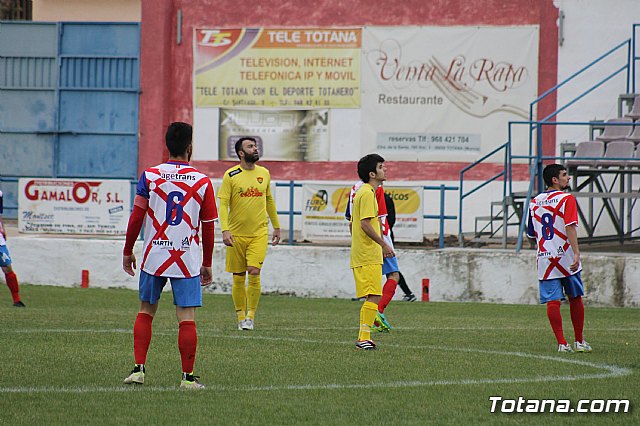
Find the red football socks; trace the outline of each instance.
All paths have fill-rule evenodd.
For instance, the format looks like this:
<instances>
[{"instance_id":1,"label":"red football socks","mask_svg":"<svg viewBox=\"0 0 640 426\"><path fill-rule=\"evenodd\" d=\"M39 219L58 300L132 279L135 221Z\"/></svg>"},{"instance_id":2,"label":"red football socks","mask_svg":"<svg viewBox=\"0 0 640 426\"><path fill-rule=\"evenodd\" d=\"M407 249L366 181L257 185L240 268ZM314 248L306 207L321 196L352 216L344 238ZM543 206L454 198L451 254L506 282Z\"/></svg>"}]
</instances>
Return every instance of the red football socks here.
<instances>
[{"instance_id":1,"label":"red football socks","mask_svg":"<svg viewBox=\"0 0 640 426\"><path fill-rule=\"evenodd\" d=\"M584 314L584 306L581 295L578 297L569 299L570 303L570 311L571 319L574 330L575 341L580 342L584 341L583 340Z\"/></svg>"},{"instance_id":2,"label":"red football socks","mask_svg":"<svg viewBox=\"0 0 640 426\"><path fill-rule=\"evenodd\" d=\"M559 344L566 345L567 343L564 337L563 333L562 318L560 310L560 301L555 300L553 301L547 302L547 315L551 326L558 343Z\"/></svg>"},{"instance_id":3,"label":"red football socks","mask_svg":"<svg viewBox=\"0 0 640 426\"><path fill-rule=\"evenodd\" d=\"M389 303L392 299L395 293L397 286L397 282L392 279L388 279L385 283L382 290L382 296L381 300L378 304L378 310L380 313L384 313L384 310Z\"/></svg>"},{"instance_id":4,"label":"red football socks","mask_svg":"<svg viewBox=\"0 0 640 426\"><path fill-rule=\"evenodd\" d=\"M16 274L13 271L6 274L5 275L7 285L10 290L12 298L14 303L20 302L19 290L19 286Z\"/></svg>"},{"instance_id":5,"label":"red football socks","mask_svg":"<svg viewBox=\"0 0 640 426\"><path fill-rule=\"evenodd\" d=\"M135 364L145 364L148 350L152 335L152 326L153 316L145 313L139 312L134 323L134 348Z\"/></svg>"},{"instance_id":6,"label":"red football socks","mask_svg":"<svg viewBox=\"0 0 640 426\"><path fill-rule=\"evenodd\" d=\"M183 321L179 323L178 345L181 356L182 366L183 372L190 374L192 373L195 361L197 344L197 336L196 325L194 321Z\"/></svg>"}]
</instances>

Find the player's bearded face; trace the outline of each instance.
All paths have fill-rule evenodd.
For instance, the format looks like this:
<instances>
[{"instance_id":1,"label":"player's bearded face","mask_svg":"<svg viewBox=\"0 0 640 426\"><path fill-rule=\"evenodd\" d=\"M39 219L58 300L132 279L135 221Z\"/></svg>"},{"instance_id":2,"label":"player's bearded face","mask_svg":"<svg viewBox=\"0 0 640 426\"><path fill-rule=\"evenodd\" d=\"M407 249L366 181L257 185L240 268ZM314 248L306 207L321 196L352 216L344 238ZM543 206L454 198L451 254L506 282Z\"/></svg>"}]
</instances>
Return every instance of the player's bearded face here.
<instances>
[{"instance_id":1,"label":"player's bearded face","mask_svg":"<svg viewBox=\"0 0 640 426\"><path fill-rule=\"evenodd\" d=\"M257 148L252 149L248 152L243 147L242 151L244 152L244 158L247 163L254 163L258 161L259 159L259 153L257 149Z\"/></svg>"}]
</instances>

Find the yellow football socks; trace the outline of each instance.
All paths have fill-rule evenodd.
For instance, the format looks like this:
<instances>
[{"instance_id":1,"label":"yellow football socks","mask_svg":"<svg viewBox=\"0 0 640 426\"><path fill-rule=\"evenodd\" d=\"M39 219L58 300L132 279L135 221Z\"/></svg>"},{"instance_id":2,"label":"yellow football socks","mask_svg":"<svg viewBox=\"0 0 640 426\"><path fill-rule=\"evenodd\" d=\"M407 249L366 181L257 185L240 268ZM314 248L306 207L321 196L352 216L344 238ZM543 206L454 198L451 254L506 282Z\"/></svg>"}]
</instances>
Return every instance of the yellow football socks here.
<instances>
[{"instance_id":1,"label":"yellow football socks","mask_svg":"<svg viewBox=\"0 0 640 426\"><path fill-rule=\"evenodd\" d=\"M361 307L360 316L360 324L358 340L371 340L370 332L378 311L378 305L371 302L365 301Z\"/></svg>"},{"instance_id":2,"label":"yellow football socks","mask_svg":"<svg viewBox=\"0 0 640 426\"><path fill-rule=\"evenodd\" d=\"M238 275L234 274L233 277L232 294L232 298L237 316L239 322L244 320L246 316L247 302L247 293L245 285L245 275Z\"/></svg>"},{"instance_id":3,"label":"yellow football socks","mask_svg":"<svg viewBox=\"0 0 640 426\"><path fill-rule=\"evenodd\" d=\"M260 297L261 293L260 275L253 275L249 274L248 277L247 302L247 317L253 320L255 317L255 313L257 310Z\"/></svg>"}]
</instances>

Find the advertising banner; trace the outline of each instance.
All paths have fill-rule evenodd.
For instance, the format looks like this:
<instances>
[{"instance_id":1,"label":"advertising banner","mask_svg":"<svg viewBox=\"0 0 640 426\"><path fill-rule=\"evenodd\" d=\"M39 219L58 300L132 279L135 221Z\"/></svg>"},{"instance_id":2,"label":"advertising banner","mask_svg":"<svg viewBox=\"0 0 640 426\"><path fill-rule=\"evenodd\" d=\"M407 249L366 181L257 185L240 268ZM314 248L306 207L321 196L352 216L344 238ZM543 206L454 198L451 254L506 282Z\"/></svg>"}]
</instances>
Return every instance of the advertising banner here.
<instances>
[{"instance_id":1,"label":"advertising banner","mask_svg":"<svg viewBox=\"0 0 640 426\"><path fill-rule=\"evenodd\" d=\"M33 233L57 233L125 235L131 207L130 203L131 185L128 180L113 180L20 178L18 200L18 224L20 232Z\"/></svg>"},{"instance_id":2,"label":"advertising banner","mask_svg":"<svg viewBox=\"0 0 640 426\"><path fill-rule=\"evenodd\" d=\"M196 107L230 107L311 108L358 108L360 104L360 88L361 28L277 29L253 28L210 29L196 28L194 34L194 98Z\"/></svg>"},{"instance_id":3,"label":"advertising banner","mask_svg":"<svg viewBox=\"0 0 640 426\"><path fill-rule=\"evenodd\" d=\"M319 240L350 240L348 221L344 217L352 185L306 184L303 187L302 222L302 238L310 241ZM394 201L396 213L396 222L393 228L395 241L414 242L423 242L423 191L421 187L385 187L385 192L389 194Z\"/></svg>"},{"instance_id":4,"label":"advertising banner","mask_svg":"<svg viewBox=\"0 0 640 426\"><path fill-rule=\"evenodd\" d=\"M487 153L507 141L508 122L528 120L530 103L537 97L539 28L534 26L500 27L366 27L363 34L362 101L362 152L379 152L386 160L415 161L471 161ZM525 142L527 126L521 126Z\"/></svg>"},{"instance_id":5,"label":"advertising banner","mask_svg":"<svg viewBox=\"0 0 640 426\"><path fill-rule=\"evenodd\" d=\"M220 109L219 140L219 159L230 161L238 160L235 150L235 144L240 137L250 136L256 139L261 159L271 161L328 161L330 152L329 127L329 113L327 109L313 110L282 110L276 111L262 110Z\"/></svg>"}]
</instances>

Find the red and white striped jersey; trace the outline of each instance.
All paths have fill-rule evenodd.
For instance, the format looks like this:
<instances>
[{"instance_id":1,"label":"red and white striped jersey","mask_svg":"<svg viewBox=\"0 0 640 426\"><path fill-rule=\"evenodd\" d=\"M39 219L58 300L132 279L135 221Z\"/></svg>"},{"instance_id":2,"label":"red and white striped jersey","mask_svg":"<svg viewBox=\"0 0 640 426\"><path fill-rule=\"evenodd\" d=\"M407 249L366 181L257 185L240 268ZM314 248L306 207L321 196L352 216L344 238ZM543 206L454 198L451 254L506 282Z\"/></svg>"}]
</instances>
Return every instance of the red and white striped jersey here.
<instances>
[{"instance_id":1,"label":"red and white striped jersey","mask_svg":"<svg viewBox=\"0 0 640 426\"><path fill-rule=\"evenodd\" d=\"M542 193L532 199L529 208L529 220L527 234L530 238L535 238L537 245L537 267L539 280L546 280L565 277L578 273L582 268L581 263L575 272L570 272L570 266L573 262L574 254L567 237L566 226L578 225L578 216L576 198L572 195L563 191L554 190Z\"/></svg>"},{"instance_id":2,"label":"red and white striped jersey","mask_svg":"<svg viewBox=\"0 0 640 426\"><path fill-rule=\"evenodd\" d=\"M202 258L198 233L201 222L213 221L218 217L212 185L209 177L184 162L172 161L148 169L143 172L138 183L137 194L149 200L147 214L145 218L143 251L144 255L141 269L152 275L181 278L188 278L199 275Z\"/></svg>"}]
</instances>

